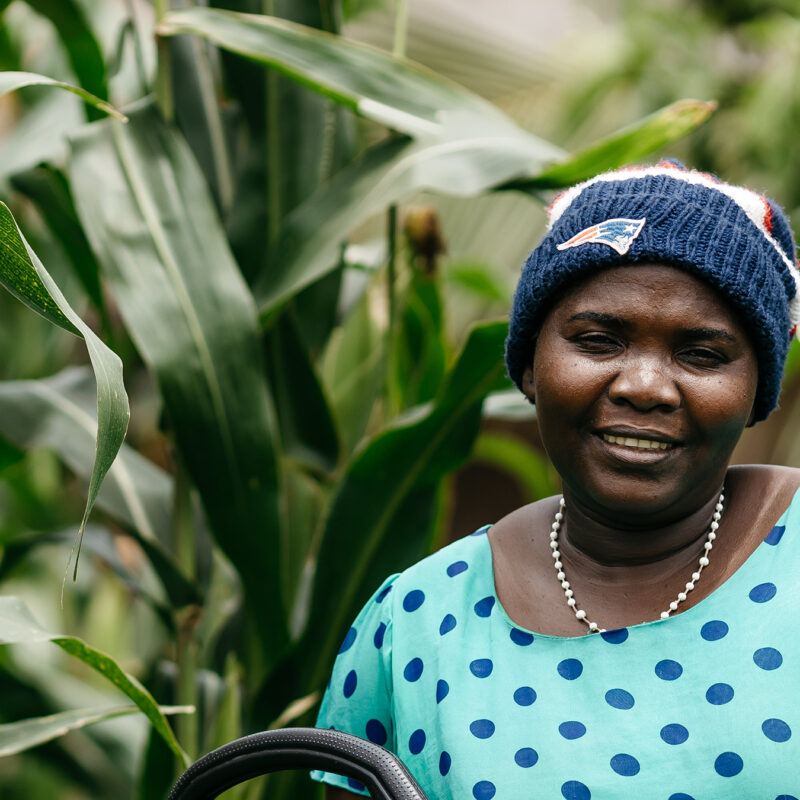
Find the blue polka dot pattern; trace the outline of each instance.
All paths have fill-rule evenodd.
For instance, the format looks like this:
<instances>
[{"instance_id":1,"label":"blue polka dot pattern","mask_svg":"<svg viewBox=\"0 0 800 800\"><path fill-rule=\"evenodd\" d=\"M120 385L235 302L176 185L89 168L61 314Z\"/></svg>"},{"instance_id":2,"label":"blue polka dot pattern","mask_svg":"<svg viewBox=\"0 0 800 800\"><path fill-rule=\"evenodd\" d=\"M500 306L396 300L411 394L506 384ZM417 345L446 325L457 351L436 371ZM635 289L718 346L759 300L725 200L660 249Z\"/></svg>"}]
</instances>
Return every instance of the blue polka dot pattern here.
<instances>
[{"instance_id":1,"label":"blue polka dot pattern","mask_svg":"<svg viewBox=\"0 0 800 800\"><path fill-rule=\"evenodd\" d=\"M534 689L527 686L517 688L514 693L513 698L516 704L522 706L530 706L535 702L537 695Z\"/></svg>"},{"instance_id":2,"label":"blue polka dot pattern","mask_svg":"<svg viewBox=\"0 0 800 800\"><path fill-rule=\"evenodd\" d=\"M559 675L567 680L573 680L579 678L583 671L583 665L581 661L577 659L571 658L562 660L558 665L557 668Z\"/></svg>"},{"instance_id":3,"label":"blue polka dot pattern","mask_svg":"<svg viewBox=\"0 0 800 800\"><path fill-rule=\"evenodd\" d=\"M689 732L684 726L676 723L665 725L661 730L660 735L664 742L671 745L677 745L682 744L689 738Z\"/></svg>"},{"instance_id":4,"label":"blue polka dot pattern","mask_svg":"<svg viewBox=\"0 0 800 800\"><path fill-rule=\"evenodd\" d=\"M479 678L485 678L491 675L493 668L493 662L489 659L475 659L470 663L469 668L473 675Z\"/></svg>"},{"instance_id":5,"label":"blue polka dot pattern","mask_svg":"<svg viewBox=\"0 0 800 800\"><path fill-rule=\"evenodd\" d=\"M366 791L366 786L362 783L354 779L348 777L347 782L350 787L357 791Z\"/></svg>"},{"instance_id":6,"label":"blue polka dot pattern","mask_svg":"<svg viewBox=\"0 0 800 800\"><path fill-rule=\"evenodd\" d=\"M727 777L731 777L741 773L743 766L743 762L741 758L738 754L731 752L726 752L719 755L716 759L714 765L715 770L720 776Z\"/></svg>"},{"instance_id":7,"label":"blue polka dot pattern","mask_svg":"<svg viewBox=\"0 0 800 800\"><path fill-rule=\"evenodd\" d=\"M494 596L487 596L475 603L474 610L477 616L485 618L489 617L495 604L496 600Z\"/></svg>"},{"instance_id":8,"label":"blue polka dot pattern","mask_svg":"<svg viewBox=\"0 0 800 800\"><path fill-rule=\"evenodd\" d=\"M476 738L483 739L488 739L495 733L495 725L491 720L485 719L479 719L472 722L469 727L470 731Z\"/></svg>"},{"instance_id":9,"label":"blue polka dot pattern","mask_svg":"<svg viewBox=\"0 0 800 800\"><path fill-rule=\"evenodd\" d=\"M509 635L512 642L520 646L529 646L534 640L534 634L516 628L512 628Z\"/></svg>"},{"instance_id":10,"label":"blue polka dot pattern","mask_svg":"<svg viewBox=\"0 0 800 800\"><path fill-rule=\"evenodd\" d=\"M383 724L378 719L370 719L366 725L366 731L367 739L372 742L381 746L385 745L388 739L388 734Z\"/></svg>"},{"instance_id":11,"label":"blue polka dot pattern","mask_svg":"<svg viewBox=\"0 0 800 800\"><path fill-rule=\"evenodd\" d=\"M605 697L607 703L614 708L623 710L627 710L633 707L635 702L633 696L625 690L621 689L612 689L606 692Z\"/></svg>"},{"instance_id":12,"label":"blue polka dot pattern","mask_svg":"<svg viewBox=\"0 0 800 800\"><path fill-rule=\"evenodd\" d=\"M638 774L640 770L640 764L636 758L628 754L621 753L612 757L610 761L611 768L619 775L629 777Z\"/></svg>"},{"instance_id":13,"label":"blue polka dot pattern","mask_svg":"<svg viewBox=\"0 0 800 800\"><path fill-rule=\"evenodd\" d=\"M723 638L727 635L729 628L725 622L720 620L713 620L704 624L701 629L701 637L707 641L715 641Z\"/></svg>"},{"instance_id":14,"label":"blue polka dot pattern","mask_svg":"<svg viewBox=\"0 0 800 800\"><path fill-rule=\"evenodd\" d=\"M759 603L765 603L772 599L777 594L777 587L772 582L768 582L757 585L751 590L748 597L754 602Z\"/></svg>"},{"instance_id":15,"label":"blue polka dot pattern","mask_svg":"<svg viewBox=\"0 0 800 800\"><path fill-rule=\"evenodd\" d=\"M408 662L403 673L406 680L410 682L415 682L421 677L424 667L423 661L417 657Z\"/></svg>"},{"instance_id":16,"label":"blue polka dot pattern","mask_svg":"<svg viewBox=\"0 0 800 800\"><path fill-rule=\"evenodd\" d=\"M408 746L411 753L415 755L421 753L425 746L426 740L426 735L424 729L417 729L410 735Z\"/></svg>"},{"instance_id":17,"label":"blue polka dot pattern","mask_svg":"<svg viewBox=\"0 0 800 800\"><path fill-rule=\"evenodd\" d=\"M376 597L375 600L376 603L381 603L385 598L393 589L393 585L389 585L380 591Z\"/></svg>"},{"instance_id":18,"label":"blue polka dot pattern","mask_svg":"<svg viewBox=\"0 0 800 800\"><path fill-rule=\"evenodd\" d=\"M561 736L568 740L572 740L580 738L586 733L586 727L581 722L575 721L567 721L560 724L558 729Z\"/></svg>"},{"instance_id":19,"label":"blue polka dot pattern","mask_svg":"<svg viewBox=\"0 0 800 800\"><path fill-rule=\"evenodd\" d=\"M785 526L776 525L764 539L765 543L770 545L775 546L779 543L785 531Z\"/></svg>"},{"instance_id":20,"label":"blue polka dot pattern","mask_svg":"<svg viewBox=\"0 0 800 800\"><path fill-rule=\"evenodd\" d=\"M706 693L706 698L709 703L715 705L722 705L731 701L734 696L734 689L729 684L723 683L716 683L709 687Z\"/></svg>"},{"instance_id":21,"label":"blue polka dot pattern","mask_svg":"<svg viewBox=\"0 0 800 800\"><path fill-rule=\"evenodd\" d=\"M588 787L580 781L571 780L565 782L561 788L561 794L565 800L591 800L591 793Z\"/></svg>"},{"instance_id":22,"label":"blue polka dot pattern","mask_svg":"<svg viewBox=\"0 0 800 800\"><path fill-rule=\"evenodd\" d=\"M624 642L628 639L629 633L626 628L621 628L601 632L601 637L607 642L614 644L620 644Z\"/></svg>"},{"instance_id":23,"label":"blue polka dot pattern","mask_svg":"<svg viewBox=\"0 0 800 800\"><path fill-rule=\"evenodd\" d=\"M451 614L447 614L442 620L439 628L439 632L442 636L449 632L455 628L457 623L455 617Z\"/></svg>"},{"instance_id":24,"label":"blue polka dot pattern","mask_svg":"<svg viewBox=\"0 0 800 800\"><path fill-rule=\"evenodd\" d=\"M520 749L515 753L514 758L517 765L524 768L528 768L534 766L538 760L538 753L533 748L525 747Z\"/></svg>"},{"instance_id":25,"label":"blue polka dot pattern","mask_svg":"<svg viewBox=\"0 0 800 800\"><path fill-rule=\"evenodd\" d=\"M771 647L766 647L756 650L753 655L753 659L756 665L762 669L769 671L779 668L783 662L782 654L776 649Z\"/></svg>"},{"instance_id":26,"label":"blue polka dot pattern","mask_svg":"<svg viewBox=\"0 0 800 800\"><path fill-rule=\"evenodd\" d=\"M424 602L425 598L424 592L418 589L407 592L403 600L403 607L406 612L413 612L420 608Z\"/></svg>"},{"instance_id":27,"label":"blue polka dot pattern","mask_svg":"<svg viewBox=\"0 0 800 800\"><path fill-rule=\"evenodd\" d=\"M775 742L785 742L789 740L792 734L789 725L782 720L775 718L765 720L762 724L762 731L767 738Z\"/></svg>"},{"instance_id":28,"label":"blue polka dot pattern","mask_svg":"<svg viewBox=\"0 0 800 800\"><path fill-rule=\"evenodd\" d=\"M681 676L683 669L679 663L673 660L665 659L657 663L655 667L655 674L663 680L675 680Z\"/></svg>"},{"instance_id":29,"label":"blue polka dot pattern","mask_svg":"<svg viewBox=\"0 0 800 800\"><path fill-rule=\"evenodd\" d=\"M496 792L496 787L491 781L478 781L473 787L472 792L475 800L491 800L494 796Z\"/></svg>"},{"instance_id":30,"label":"blue polka dot pattern","mask_svg":"<svg viewBox=\"0 0 800 800\"><path fill-rule=\"evenodd\" d=\"M470 798L475 783L492 782L495 800L513 800L519 792L550 798L652 797L656 800L702 800L708 796L758 796L760 800L798 800L796 756L800 744L799 728L787 690L800 658L800 642L784 624L800 601L790 586L800 567L800 494L778 547L760 544L738 571L688 613L602 632L596 636L561 637L516 625L504 610L492 580L490 543L486 537L463 538L380 586L347 632L320 715L319 727L349 731L403 754L430 800ZM322 779L348 790L347 777L329 775ZM394 585L381 604L375 600Z\"/></svg>"},{"instance_id":31,"label":"blue polka dot pattern","mask_svg":"<svg viewBox=\"0 0 800 800\"><path fill-rule=\"evenodd\" d=\"M355 628L351 627L348 631L344 638L338 651L340 654L345 652L350 649L355 641L357 636L357 632Z\"/></svg>"}]
</instances>

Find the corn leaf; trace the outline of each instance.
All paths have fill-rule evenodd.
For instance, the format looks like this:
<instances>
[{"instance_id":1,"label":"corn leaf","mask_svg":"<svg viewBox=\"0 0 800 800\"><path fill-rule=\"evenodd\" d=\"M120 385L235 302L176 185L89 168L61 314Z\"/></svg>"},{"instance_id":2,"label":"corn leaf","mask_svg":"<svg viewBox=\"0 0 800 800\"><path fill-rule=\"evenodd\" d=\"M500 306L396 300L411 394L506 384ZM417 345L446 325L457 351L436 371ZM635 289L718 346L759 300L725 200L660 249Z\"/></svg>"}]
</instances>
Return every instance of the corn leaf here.
<instances>
[{"instance_id":1,"label":"corn leaf","mask_svg":"<svg viewBox=\"0 0 800 800\"><path fill-rule=\"evenodd\" d=\"M0 72L0 95L29 86L46 86L58 88L68 91L76 95L86 103L104 113L123 121L127 118L120 112L107 102L82 88L38 74L26 72L10 71L8 72Z\"/></svg>"},{"instance_id":2,"label":"corn leaf","mask_svg":"<svg viewBox=\"0 0 800 800\"><path fill-rule=\"evenodd\" d=\"M0 757L16 754L52 740L72 731L106 720L141 712L137 706L125 705L111 707L74 709L50 715L21 720L12 723L0 724ZM193 713L192 706L160 706L159 711L165 716L174 714Z\"/></svg>"},{"instance_id":3,"label":"corn leaf","mask_svg":"<svg viewBox=\"0 0 800 800\"><path fill-rule=\"evenodd\" d=\"M0 601L0 644L36 643L50 641L66 652L80 660L96 671L131 699L149 720L173 752L188 766L188 758L178 743L164 715L149 692L132 676L127 673L109 656L91 647L78 638L49 632L40 626L22 600L12 596L1 596Z\"/></svg>"},{"instance_id":4,"label":"corn leaf","mask_svg":"<svg viewBox=\"0 0 800 800\"><path fill-rule=\"evenodd\" d=\"M84 339L95 376L97 387L97 416L95 457L89 484L87 501L79 532L75 562L76 575L80 550L80 534L85 525L104 478L111 466L124 440L130 414L128 401L123 382L121 361L77 315L25 240L7 206L0 202L0 284L29 307L53 323Z\"/></svg>"},{"instance_id":5,"label":"corn leaf","mask_svg":"<svg viewBox=\"0 0 800 800\"><path fill-rule=\"evenodd\" d=\"M560 188L588 179L601 172L632 163L676 140L685 136L704 123L716 109L716 103L687 99L683 99L663 108L643 119L575 153L564 161L551 166L533 177L515 182L512 188L534 190Z\"/></svg>"},{"instance_id":6,"label":"corn leaf","mask_svg":"<svg viewBox=\"0 0 800 800\"><path fill-rule=\"evenodd\" d=\"M310 617L303 644L304 658L317 669L307 689L320 686L348 624L369 595L386 575L411 563L422 554L429 533L436 487L441 478L467 459L480 427L481 406L485 396L504 382L503 344L508 327L504 321L482 323L473 329L459 357L432 403L417 408L374 437L353 459L339 487L331 507L318 556ZM360 532L360 546L355 552L349 544L354 529ZM332 606L329 598L335 594L338 601Z\"/></svg>"},{"instance_id":7,"label":"corn leaf","mask_svg":"<svg viewBox=\"0 0 800 800\"><path fill-rule=\"evenodd\" d=\"M395 58L386 52L284 19L196 7L168 12L158 25L157 32L164 36L190 33L204 37L220 47L271 67L344 105L359 114L400 132L416 137L450 138L448 131L455 118L466 124L480 121L483 129L492 124L515 129L514 124L498 109L477 95L411 61Z\"/></svg>"},{"instance_id":8,"label":"corn leaf","mask_svg":"<svg viewBox=\"0 0 800 800\"><path fill-rule=\"evenodd\" d=\"M278 479L274 443L276 439L274 417L261 364L255 305L231 254L206 184L183 138L165 124L151 104L133 111L127 126L108 120L87 126L71 139L70 179L78 213L137 348L158 380L169 423L187 470L200 493L215 539L242 576L249 608L267 653L277 654L288 639L279 588L279 548Z\"/></svg>"},{"instance_id":9,"label":"corn leaf","mask_svg":"<svg viewBox=\"0 0 800 800\"><path fill-rule=\"evenodd\" d=\"M66 51L72 68L81 86L86 90L104 100L108 99L107 77L104 56L85 13L83 4L75 0L24 0L28 5L38 13L50 20ZM97 118L101 116L93 106L89 106L89 119Z\"/></svg>"}]
</instances>

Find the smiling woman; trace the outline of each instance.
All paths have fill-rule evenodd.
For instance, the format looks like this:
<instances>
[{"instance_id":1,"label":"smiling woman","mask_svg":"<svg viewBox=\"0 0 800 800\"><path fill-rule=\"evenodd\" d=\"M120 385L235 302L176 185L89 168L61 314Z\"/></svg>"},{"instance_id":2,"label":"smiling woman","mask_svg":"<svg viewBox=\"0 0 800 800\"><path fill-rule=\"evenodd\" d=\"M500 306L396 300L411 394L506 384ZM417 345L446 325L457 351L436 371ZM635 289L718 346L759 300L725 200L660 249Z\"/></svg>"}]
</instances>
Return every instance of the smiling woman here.
<instances>
[{"instance_id":1,"label":"smiling woman","mask_svg":"<svg viewBox=\"0 0 800 800\"><path fill-rule=\"evenodd\" d=\"M744 428L766 417L776 404L785 357L800 314L794 244L786 217L769 199L673 163L603 174L562 194L551 207L549 231L524 266L512 312L507 349L508 373L536 408L542 441L563 482L563 495L534 502L385 581L354 623L337 660L317 725L353 732L397 752L431 798L653 798L754 797L785 800L800 797L800 704L796 699L800 644L786 623L797 616L800 558L800 471L770 466L729 467L730 455ZM315 773L333 792L363 792L363 786L328 773Z\"/></svg>"}]
</instances>

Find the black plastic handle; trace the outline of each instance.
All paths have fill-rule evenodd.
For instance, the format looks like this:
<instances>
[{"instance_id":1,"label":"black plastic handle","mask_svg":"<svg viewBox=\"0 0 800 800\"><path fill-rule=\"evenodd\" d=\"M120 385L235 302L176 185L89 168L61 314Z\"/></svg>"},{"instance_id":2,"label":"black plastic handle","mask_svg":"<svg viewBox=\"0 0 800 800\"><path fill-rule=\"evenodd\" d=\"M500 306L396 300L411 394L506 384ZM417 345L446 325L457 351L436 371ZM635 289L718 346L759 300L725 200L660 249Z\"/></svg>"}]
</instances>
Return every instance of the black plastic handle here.
<instances>
[{"instance_id":1,"label":"black plastic handle","mask_svg":"<svg viewBox=\"0 0 800 800\"><path fill-rule=\"evenodd\" d=\"M374 800L428 800L401 760L384 748L353 735L334 730L310 728L288 728L257 733L231 742L205 755L183 773L172 789L168 800L212 800L231 787L267 773L292 769L320 769L354 779L364 784Z\"/></svg>"}]
</instances>

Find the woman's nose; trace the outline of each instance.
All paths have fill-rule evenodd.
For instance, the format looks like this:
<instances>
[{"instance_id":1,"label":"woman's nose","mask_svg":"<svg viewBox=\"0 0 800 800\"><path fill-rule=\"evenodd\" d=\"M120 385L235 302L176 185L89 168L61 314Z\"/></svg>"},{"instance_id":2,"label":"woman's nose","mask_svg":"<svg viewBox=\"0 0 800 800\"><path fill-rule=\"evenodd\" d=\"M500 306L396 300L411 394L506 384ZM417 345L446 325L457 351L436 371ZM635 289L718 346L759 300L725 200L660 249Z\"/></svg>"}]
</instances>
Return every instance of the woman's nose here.
<instances>
[{"instance_id":1,"label":"woman's nose","mask_svg":"<svg viewBox=\"0 0 800 800\"><path fill-rule=\"evenodd\" d=\"M681 402L680 391L668 368L665 368L660 359L646 358L631 358L626 361L609 386L609 397L615 404L627 404L641 411L648 411L659 407L670 410L680 407Z\"/></svg>"}]
</instances>

